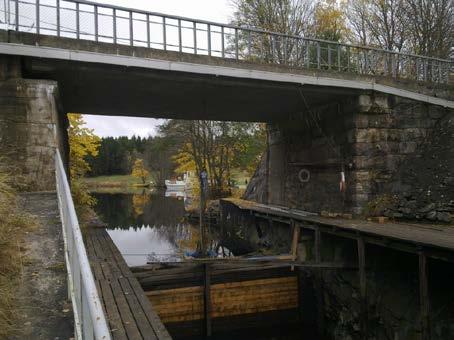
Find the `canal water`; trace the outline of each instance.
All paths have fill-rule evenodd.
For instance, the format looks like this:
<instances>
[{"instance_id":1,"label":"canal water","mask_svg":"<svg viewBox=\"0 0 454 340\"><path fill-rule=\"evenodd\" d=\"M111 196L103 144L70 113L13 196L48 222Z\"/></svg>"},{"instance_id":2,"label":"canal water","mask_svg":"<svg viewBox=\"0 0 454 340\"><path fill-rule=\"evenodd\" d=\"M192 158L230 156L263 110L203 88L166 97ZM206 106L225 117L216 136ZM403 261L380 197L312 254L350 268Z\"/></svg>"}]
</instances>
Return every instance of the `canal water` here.
<instances>
[{"instance_id":1,"label":"canal water","mask_svg":"<svg viewBox=\"0 0 454 340\"><path fill-rule=\"evenodd\" d=\"M191 223L185 218L188 208L191 204L191 199L180 196L173 196L162 191L153 191L145 190L138 193L117 193L113 194L101 193L92 193L98 202L95 209L100 218L108 225L108 232L130 267L144 265L148 262L168 262L181 261L188 257L195 256L200 248L201 238L199 224ZM288 253L290 234L286 229L283 235L276 232L266 232L259 230L254 226L239 226L228 230L215 225L205 227L205 246L210 256L217 257L239 256L274 255L281 253Z\"/></svg>"}]
</instances>

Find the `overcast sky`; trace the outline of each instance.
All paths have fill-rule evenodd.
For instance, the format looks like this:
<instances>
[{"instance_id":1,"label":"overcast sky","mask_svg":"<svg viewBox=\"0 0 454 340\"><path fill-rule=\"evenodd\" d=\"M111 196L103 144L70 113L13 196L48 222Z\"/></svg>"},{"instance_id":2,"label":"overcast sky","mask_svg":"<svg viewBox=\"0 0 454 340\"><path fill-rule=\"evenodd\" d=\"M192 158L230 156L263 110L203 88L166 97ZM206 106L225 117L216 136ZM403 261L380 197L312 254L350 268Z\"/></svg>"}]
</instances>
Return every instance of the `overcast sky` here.
<instances>
[{"instance_id":1,"label":"overcast sky","mask_svg":"<svg viewBox=\"0 0 454 340\"><path fill-rule=\"evenodd\" d=\"M97 0L96 2L104 3L157 12L213 21L223 23L228 23L231 18L233 13L233 9L229 0L103 0ZM109 136L126 136L139 135L144 137L156 134L156 127L164 120L133 117L114 117L104 116L84 115L88 127L93 129L97 135L102 137Z\"/></svg>"}]
</instances>

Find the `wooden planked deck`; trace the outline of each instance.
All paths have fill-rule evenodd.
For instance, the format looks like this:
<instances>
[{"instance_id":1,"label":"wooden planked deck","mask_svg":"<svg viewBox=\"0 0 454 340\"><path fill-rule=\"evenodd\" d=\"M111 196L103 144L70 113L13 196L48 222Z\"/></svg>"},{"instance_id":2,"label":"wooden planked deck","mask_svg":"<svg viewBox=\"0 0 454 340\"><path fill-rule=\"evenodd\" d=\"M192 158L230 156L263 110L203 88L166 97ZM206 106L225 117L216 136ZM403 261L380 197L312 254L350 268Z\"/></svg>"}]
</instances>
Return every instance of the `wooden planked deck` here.
<instances>
[{"instance_id":1,"label":"wooden planked deck","mask_svg":"<svg viewBox=\"0 0 454 340\"><path fill-rule=\"evenodd\" d=\"M268 216L277 216L284 219L297 221L307 225L316 225L339 232L342 231L351 233L352 235L359 234L372 236L378 238L410 243L414 245L432 247L449 251L454 251L454 226L429 224L415 224L390 222L382 224L363 220L356 220L322 217L295 209L291 209L279 206L267 205L245 200L229 198L221 201L225 203L231 204L240 209Z\"/></svg>"},{"instance_id":2,"label":"wooden planked deck","mask_svg":"<svg viewBox=\"0 0 454 340\"><path fill-rule=\"evenodd\" d=\"M127 265L122 256L105 229L93 228L87 231L85 241L87 252L103 306L107 316L113 339L123 340L156 339L172 339L161 321L139 283Z\"/></svg>"}]
</instances>

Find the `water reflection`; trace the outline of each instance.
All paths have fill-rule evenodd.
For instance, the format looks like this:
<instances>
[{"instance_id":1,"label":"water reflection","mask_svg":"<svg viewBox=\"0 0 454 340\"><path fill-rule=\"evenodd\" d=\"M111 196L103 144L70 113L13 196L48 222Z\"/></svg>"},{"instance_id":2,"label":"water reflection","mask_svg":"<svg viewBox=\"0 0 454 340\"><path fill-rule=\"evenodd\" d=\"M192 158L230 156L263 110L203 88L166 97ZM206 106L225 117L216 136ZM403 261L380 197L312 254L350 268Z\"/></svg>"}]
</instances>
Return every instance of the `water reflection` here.
<instances>
[{"instance_id":1,"label":"water reflection","mask_svg":"<svg viewBox=\"0 0 454 340\"><path fill-rule=\"evenodd\" d=\"M145 190L141 193L127 194L107 194L103 193L93 194L98 202L95 209L101 218L108 226L108 232L130 266L144 265L148 262L159 262L180 261L197 253L200 249L200 232L199 227L190 223L185 220L185 203L191 202L189 198L184 195L171 194L162 192L150 192ZM209 230L208 243L208 252L213 256L229 256L234 255L223 246L221 240L218 229L213 228Z\"/></svg>"},{"instance_id":2,"label":"water reflection","mask_svg":"<svg viewBox=\"0 0 454 340\"><path fill-rule=\"evenodd\" d=\"M199 226L189 223L185 218L185 206L190 205L190 198L185 195L171 194L163 192L152 192L145 190L141 192L116 194L98 193L93 194L98 202L95 210L101 218L108 226L108 232L130 266L144 265L148 262L177 261L200 254L201 238ZM288 227L271 227L263 221L257 225L249 225L224 227L215 225L206 226L204 242L205 246L203 253L207 252L209 256L220 257L238 256L247 254L252 255L268 255L288 253L291 239L291 234Z\"/></svg>"}]
</instances>

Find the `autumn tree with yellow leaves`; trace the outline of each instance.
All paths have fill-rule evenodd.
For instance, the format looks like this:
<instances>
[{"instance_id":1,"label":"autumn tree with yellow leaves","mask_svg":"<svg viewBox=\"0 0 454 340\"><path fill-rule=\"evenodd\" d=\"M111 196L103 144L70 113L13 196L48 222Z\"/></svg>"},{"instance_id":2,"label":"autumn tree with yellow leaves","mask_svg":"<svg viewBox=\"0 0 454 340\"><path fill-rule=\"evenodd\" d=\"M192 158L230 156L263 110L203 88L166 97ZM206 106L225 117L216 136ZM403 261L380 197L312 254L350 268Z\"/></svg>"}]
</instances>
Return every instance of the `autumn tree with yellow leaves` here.
<instances>
[{"instance_id":1,"label":"autumn tree with yellow leaves","mask_svg":"<svg viewBox=\"0 0 454 340\"><path fill-rule=\"evenodd\" d=\"M142 159L136 159L133 166L131 175L136 178L140 179L141 180L143 185L145 185L148 178L149 178L150 174L148 170L145 167L144 163Z\"/></svg>"},{"instance_id":2,"label":"autumn tree with yellow leaves","mask_svg":"<svg viewBox=\"0 0 454 340\"><path fill-rule=\"evenodd\" d=\"M90 195L85 185L79 180L91 169L86 159L89 156L97 156L100 143L100 138L94 134L93 130L84 126L85 122L81 114L70 113L68 116L69 125L68 132L68 140L70 149L69 156L69 165L71 185L71 190L73 198L79 217L83 219L86 214L88 213L89 209L95 202L94 198Z\"/></svg>"}]
</instances>

